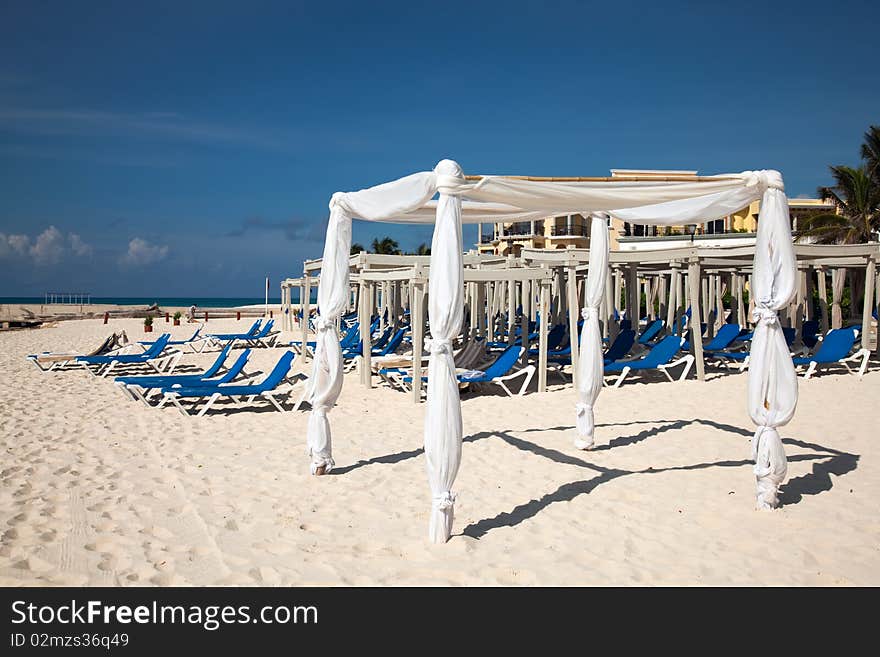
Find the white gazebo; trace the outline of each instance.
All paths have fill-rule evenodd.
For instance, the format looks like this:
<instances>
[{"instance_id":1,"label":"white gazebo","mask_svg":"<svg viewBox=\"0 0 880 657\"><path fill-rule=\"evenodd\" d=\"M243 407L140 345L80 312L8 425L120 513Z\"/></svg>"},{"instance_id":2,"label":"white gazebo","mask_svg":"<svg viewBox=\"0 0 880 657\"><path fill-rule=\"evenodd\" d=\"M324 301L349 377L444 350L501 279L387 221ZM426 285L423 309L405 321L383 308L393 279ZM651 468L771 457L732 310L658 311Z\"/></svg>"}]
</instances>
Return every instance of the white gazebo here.
<instances>
[{"instance_id":1,"label":"white gazebo","mask_svg":"<svg viewBox=\"0 0 880 657\"><path fill-rule=\"evenodd\" d=\"M462 223L529 221L544 216L589 211L592 215L590 256L582 314L584 318L576 378L576 448L589 449L593 444L593 409L601 390L603 370L599 310L606 288L609 255L606 213L630 223L649 225L679 225L723 218L758 199L762 199L752 274L753 314L757 323L751 348L748 407L756 429L752 442L758 509L777 506L777 491L788 469L778 428L791 420L798 400L796 375L776 312L788 306L798 291L798 272L790 233L788 205L780 173L770 170L683 179L672 177L647 182L616 178L534 178L499 176L465 176L457 162L442 159L432 171L422 172L356 192L338 192L332 196L318 293L317 342L312 374L313 394L307 439L313 475L330 471L333 466L329 412L339 396L343 381L343 361L336 331L337 321L350 304L349 261L352 219L401 223L434 223L428 287L429 357L424 439L429 483L432 493L429 533L432 542L445 542L451 534L455 497L452 489L461 460L462 423L460 399L450 345L462 325L464 293ZM697 321L692 343L701 341Z\"/></svg>"}]
</instances>

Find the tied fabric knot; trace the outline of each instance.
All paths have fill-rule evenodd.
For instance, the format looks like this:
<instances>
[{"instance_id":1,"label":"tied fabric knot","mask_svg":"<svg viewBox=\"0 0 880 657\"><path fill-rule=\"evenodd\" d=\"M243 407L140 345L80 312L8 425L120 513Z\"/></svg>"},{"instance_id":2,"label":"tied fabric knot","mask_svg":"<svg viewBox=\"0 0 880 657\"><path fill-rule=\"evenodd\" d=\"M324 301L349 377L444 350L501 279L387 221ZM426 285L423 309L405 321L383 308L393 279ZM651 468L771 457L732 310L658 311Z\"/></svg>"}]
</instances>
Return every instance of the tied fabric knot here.
<instances>
[{"instance_id":1,"label":"tied fabric knot","mask_svg":"<svg viewBox=\"0 0 880 657\"><path fill-rule=\"evenodd\" d=\"M599 309L591 307L586 307L581 310L581 315L584 320L586 320L592 317L598 318L599 314Z\"/></svg>"},{"instance_id":2,"label":"tied fabric knot","mask_svg":"<svg viewBox=\"0 0 880 657\"><path fill-rule=\"evenodd\" d=\"M450 340L442 339L425 339L425 350L432 354L443 354L441 353L451 354L451 344Z\"/></svg>"},{"instance_id":3,"label":"tied fabric knot","mask_svg":"<svg viewBox=\"0 0 880 657\"><path fill-rule=\"evenodd\" d=\"M322 316L318 316L314 322L316 327L318 331L323 331L331 329L335 329L335 320L331 318L326 318Z\"/></svg>"},{"instance_id":4,"label":"tied fabric knot","mask_svg":"<svg viewBox=\"0 0 880 657\"><path fill-rule=\"evenodd\" d=\"M452 160L445 159L438 162L434 169L435 179L435 185L438 192L451 195L456 195L462 193L462 186L466 184L463 171L458 163Z\"/></svg>"},{"instance_id":5,"label":"tied fabric knot","mask_svg":"<svg viewBox=\"0 0 880 657\"><path fill-rule=\"evenodd\" d=\"M745 180L747 186L759 186L765 189L777 189L784 192L784 185L782 176L777 170L756 170L754 171L744 171L741 175Z\"/></svg>"},{"instance_id":6,"label":"tied fabric knot","mask_svg":"<svg viewBox=\"0 0 880 657\"><path fill-rule=\"evenodd\" d=\"M589 405L582 402L576 403L576 415L579 417L584 416L588 411L593 408Z\"/></svg>"},{"instance_id":7,"label":"tied fabric knot","mask_svg":"<svg viewBox=\"0 0 880 657\"><path fill-rule=\"evenodd\" d=\"M776 325L778 322L777 312L769 308L761 306L756 306L753 311L752 316L755 322L763 324L769 327Z\"/></svg>"},{"instance_id":8,"label":"tied fabric knot","mask_svg":"<svg viewBox=\"0 0 880 657\"><path fill-rule=\"evenodd\" d=\"M442 511L453 507L458 495L451 491L445 491L440 494L433 496L432 500L435 508Z\"/></svg>"},{"instance_id":9,"label":"tied fabric knot","mask_svg":"<svg viewBox=\"0 0 880 657\"><path fill-rule=\"evenodd\" d=\"M345 200L345 192L336 192L332 195L328 206L331 211L338 207L347 213L351 212Z\"/></svg>"}]
</instances>

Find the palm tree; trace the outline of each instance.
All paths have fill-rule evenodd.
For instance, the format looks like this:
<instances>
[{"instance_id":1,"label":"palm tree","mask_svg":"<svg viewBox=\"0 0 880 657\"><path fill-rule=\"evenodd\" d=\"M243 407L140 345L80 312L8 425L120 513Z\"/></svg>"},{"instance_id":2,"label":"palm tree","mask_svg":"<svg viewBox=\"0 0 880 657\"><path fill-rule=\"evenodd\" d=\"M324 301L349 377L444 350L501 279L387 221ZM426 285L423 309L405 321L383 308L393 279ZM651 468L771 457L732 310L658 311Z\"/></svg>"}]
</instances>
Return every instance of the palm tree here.
<instances>
[{"instance_id":1,"label":"palm tree","mask_svg":"<svg viewBox=\"0 0 880 657\"><path fill-rule=\"evenodd\" d=\"M355 255L360 253L366 251L365 247L359 243L352 243L350 250L350 254Z\"/></svg>"},{"instance_id":2,"label":"palm tree","mask_svg":"<svg viewBox=\"0 0 880 657\"><path fill-rule=\"evenodd\" d=\"M830 244L851 244L868 242L880 227L880 185L876 179L869 174L867 165L856 168L841 165L829 167L836 184L832 186L818 188L819 197L831 199L837 209L837 213L820 212L801 219L797 236L811 238L815 243Z\"/></svg>"},{"instance_id":3,"label":"palm tree","mask_svg":"<svg viewBox=\"0 0 880 657\"><path fill-rule=\"evenodd\" d=\"M421 243L416 250L415 255L426 256L431 256L431 247L425 243Z\"/></svg>"},{"instance_id":4,"label":"palm tree","mask_svg":"<svg viewBox=\"0 0 880 657\"><path fill-rule=\"evenodd\" d=\"M372 252L376 254L380 254L399 255L400 253L399 245L397 241L387 236L379 240L378 238L374 238L372 244Z\"/></svg>"},{"instance_id":5,"label":"palm tree","mask_svg":"<svg viewBox=\"0 0 880 657\"><path fill-rule=\"evenodd\" d=\"M861 155L866 164L868 172L878 185L880 182L880 126L870 126L864 137L864 142L861 147Z\"/></svg>"}]
</instances>

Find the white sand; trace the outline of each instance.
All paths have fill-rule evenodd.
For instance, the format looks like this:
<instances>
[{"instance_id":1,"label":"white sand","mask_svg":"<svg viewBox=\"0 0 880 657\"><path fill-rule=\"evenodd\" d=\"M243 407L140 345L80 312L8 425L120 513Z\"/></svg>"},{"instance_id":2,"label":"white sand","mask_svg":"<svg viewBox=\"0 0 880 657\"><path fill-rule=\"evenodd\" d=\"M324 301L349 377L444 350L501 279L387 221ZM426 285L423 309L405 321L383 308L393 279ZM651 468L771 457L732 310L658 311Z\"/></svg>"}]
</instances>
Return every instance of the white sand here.
<instances>
[{"instance_id":1,"label":"white sand","mask_svg":"<svg viewBox=\"0 0 880 657\"><path fill-rule=\"evenodd\" d=\"M574 395L558 384L548 393L511 399L490 395L464 397L465 442L456 490L460 492L453 539L442 547L427 544L428 491L421 448L424 405L415 407L408 396L382 388L365 391L351 374L332 417L337 472L322 478L309 477L305 445L306 413L242 411L196 419L126 401L109 380L94 379L84 372L41 374L23 358L28 352L90 349L109 331L99 320L64 322L56 328L0 333L0 584L135 585L167 584L394 585L439 584L731 584L880 585L880 448L877 430L880 371L869 372L861 382L853 375L828 375L802 383L798 415L783 431L790 467L781 510L755 512L749 441L753 429L745 411L745 375L716 376L709 382L631 384L603 391L597 409L599 450L579 453L572 446ZM140 320L113 320L109 329L124 327L131 338L144 339ZM248 327L253 319L210 321L210 330ZM282 353L279 349L256 352L255 363L266 368ZM187 356L183 363L208 365L213 354ZM175 338L190 335L193 325L173 328Z\"/></svg>"}]
</instances>

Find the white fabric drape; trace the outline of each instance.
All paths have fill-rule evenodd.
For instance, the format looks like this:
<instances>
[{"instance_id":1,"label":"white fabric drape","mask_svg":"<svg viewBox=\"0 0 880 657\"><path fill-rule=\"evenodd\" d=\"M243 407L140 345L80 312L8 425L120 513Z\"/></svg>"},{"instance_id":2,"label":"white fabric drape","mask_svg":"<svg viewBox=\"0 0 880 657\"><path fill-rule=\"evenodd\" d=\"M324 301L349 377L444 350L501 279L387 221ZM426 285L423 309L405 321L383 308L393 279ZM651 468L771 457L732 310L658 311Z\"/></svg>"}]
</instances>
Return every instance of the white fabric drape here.
<instances>
[{"instance_id":1,"label":"white fabric drape","mask_svg":"<svg viewBox=\"0 0 880 657\"><path fill-rule=\"evenodd\" d=\"M452 341L459 334L463 319L463 278L461 212L461 198L449 193L450 186L441 186L431 250L428 314L431 337L427 344L430 353L427 388L427 406L424 424L424 444L428 477L432 495L429 536L433 543L445 543L451 534L454 511L455 494L451 490L460 465L462 437L462 419L459 392L452 352ZM436 172L448 177L464 178L458 164L446 159L437 165Z\"/></svg>"},{"instance_id":2,"label":"white fabric drape","mask_svg":"<svg viewBox=\"0 0 880 657\"><path fill-rule=\"evenodd\" d=\"M436 190L436 175L432 172L422 172L364 190L348 193L337 192L332 196L318 294L319 315L315 323L317 330L315 354L310 382L312 410L307 426L307 444L311 460L310 469L313 475L320 468L329 473L333 466L331 432L327 414L337 400L342 388L343 360L335 327L348 302L349 284L349 258L351 242L351 221L354 216L374 221L384 221L422 206L433 196Z\"/></svg>"},{"instance_id":3,"label":"white fabric drape","mask_svg":"<svg viewBox=\"0 0 880 657\"><path fill-rule=\"evenodd\" d=\"M604 365L603 360L602 338L599 323L599 309L605 290L609 258L607 218L604 214L594 213L591 218L590 255L585 295L585 307L582 312L584 322L582 326L577 378L578 400L576 407L576 417L577 437L574 444L579 449L590 449L594 442L594 416L593 407L602 387Z\"/></svg>"},{"instance_id":4,"label":"white fabric drape","mask_svg":"<svg viewBox=\"0 0 880 657\"><path fill-rule=\"evenodd\" d=\"M756 322L750 352L748 391L748 402L750 415L757 428L752 441L752 456L755 461L754 471L757 479L757 508L762 509L774 508L778 503L778 488L787 474L786 457L777 428L789 422L795 411L798 397L797 376L777 315L778 311L788 306L796 292L797 282L796 262L791 236L787 198L781 189L769 188L764 193L759 216L751 292L755 301L753 316Z\"/></svg>"}]
</instances>

